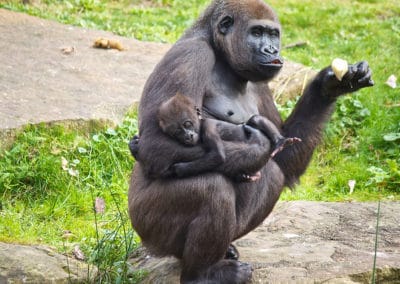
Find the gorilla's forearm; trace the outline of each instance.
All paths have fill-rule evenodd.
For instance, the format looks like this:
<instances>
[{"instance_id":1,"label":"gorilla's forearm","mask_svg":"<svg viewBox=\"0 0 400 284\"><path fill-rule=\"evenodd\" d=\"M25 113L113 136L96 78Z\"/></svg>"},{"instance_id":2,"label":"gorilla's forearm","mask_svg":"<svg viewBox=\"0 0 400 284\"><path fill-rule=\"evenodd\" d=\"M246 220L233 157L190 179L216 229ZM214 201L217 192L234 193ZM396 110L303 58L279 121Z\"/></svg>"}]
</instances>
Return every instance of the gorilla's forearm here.
<instances>
[{"instance_id":1,"label":"gorilla's forearm","mask_svg":"<svg viewBox=\"0 0 400 284\"><path fill-rule=\"evenodd\" d=\"M282 126L282 135L286 137L298 137L303 141L286 148L275 156L274 159L280 167L285 176L285 185L291 187L297 183L299 178L305 171L310 161L314 151L321 139L324 126L330 118L334 109L336 99L329 98L321 95L321 82L317 79L310 83L310 84L297 104L294 110Z\"/></svg>"},{"instance_id":2,"label":"gorilla's forearm","mask_svg":"<svg viewBox=\"0 0 400 284\"><path fill-rule=\"evenodd\" d=\"M258 144L250 144L234 142L224 142L224 146L226 155L224 163L219 166L216 170L227 176L234 179L243 174L248 174L250 175L255 173L262 169L268 161L270 156L270 146L266 137L265 139L266 143Z\"/></svg>"},{"instance_id":3,"label":"gorilla's forearm","mask_svg":"<svg viewBox=\"0 0 400 284\"><path fill-rule=\"evenodd\" d=\"M341 81L338 80L329 66L318 73L314 80L310 82L303 95L297 104L294 110L282 126L282 134L287 137L298 137L303 141L285 149L275 157L275 160L282 170L285 176L285 184L291 188L298 181L299 177L303 174L310 161L315 148L321 140L322 132L325 125L330 118L334 109L336 100L339 96L356 91L362 88L373 86L374 83L371 78L371 72L367 62L363 61L349 66L348 71Z\"/></svg>"},{"instance_id":4,"label":"gorilla's forearm","mask_svg":"<svg viewBox=\"0 0 400 284\"><path fill-rule=\"evenodd\" d=\"M189 147L185 147L181 145L176 141L167 137L163 137L162 143L147 138L147 136L141 136L140 144L140 148L138 152L137 159L140 163L147 177L150 177L154 179L175 177L176 175L172 166L176 163L181 162L188 162L203 157L206 153L202 147L198 145Z\"/></svg>"}]
</instances>

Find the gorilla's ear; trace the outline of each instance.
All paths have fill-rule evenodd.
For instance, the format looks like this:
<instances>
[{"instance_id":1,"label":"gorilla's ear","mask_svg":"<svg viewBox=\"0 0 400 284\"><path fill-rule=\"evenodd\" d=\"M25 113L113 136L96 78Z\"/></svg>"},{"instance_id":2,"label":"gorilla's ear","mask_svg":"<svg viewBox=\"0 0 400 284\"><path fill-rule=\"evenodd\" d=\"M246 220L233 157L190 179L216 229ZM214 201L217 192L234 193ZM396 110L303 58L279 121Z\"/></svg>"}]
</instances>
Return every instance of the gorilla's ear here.
<instances>
[{"instance_id":1,"label":"gorilla's ear","mask_svg":"<svg viewBox=\"0 0 400 284\"><path fill-rule=\"evenodd\" d=\"M229 16L225 16L219 23L218 25L218 29L220 33L224 35L227 34L231 26L233 25L234 21L233 17Z\"/></svg>"}]
</instances>

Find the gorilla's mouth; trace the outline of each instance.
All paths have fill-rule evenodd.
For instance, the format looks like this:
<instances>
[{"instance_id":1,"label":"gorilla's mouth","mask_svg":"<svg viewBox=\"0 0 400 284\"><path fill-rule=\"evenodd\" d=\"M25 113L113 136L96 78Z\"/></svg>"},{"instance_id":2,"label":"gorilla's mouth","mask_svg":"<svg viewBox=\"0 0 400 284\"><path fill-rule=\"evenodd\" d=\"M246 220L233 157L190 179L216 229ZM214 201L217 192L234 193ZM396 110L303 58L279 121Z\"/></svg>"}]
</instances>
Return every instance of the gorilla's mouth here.
<instances>
[{"instance_id":1,"label":"gorilla's mouth","mask_svg":"<svg viewBox=\"0 0 400 284\"><path fill-rule=\"evenodd\" d=\"M280 58L276 58L270 61L265 61L258 63L261 65L267 67L273 67L278 68L282 67L283 63L283 59L282 61Z\"/></svg>"},{"instance_id":2,"label":"gorilla's mouth","mask_svg":"<svg viewBox=\"0 0 400 284\"><path fill-rule=\"evenodd\" d=\"M278 65L282 65L283 64L282 60L278 59L274 59L274 60L268 63L269 64Z\"/></svg>"},{"instance_id":3,"label":"gorilla's mouth","mask_svg":"<svg viewBox=\"0 0 400 284\"><path fill-rule=\"evenodd\" d=\"M271 61L265 62L260 63L265 66L277 67L281 67L283 65L283 61L281 59L277 58Z\"/></svg>"}]
</instances>

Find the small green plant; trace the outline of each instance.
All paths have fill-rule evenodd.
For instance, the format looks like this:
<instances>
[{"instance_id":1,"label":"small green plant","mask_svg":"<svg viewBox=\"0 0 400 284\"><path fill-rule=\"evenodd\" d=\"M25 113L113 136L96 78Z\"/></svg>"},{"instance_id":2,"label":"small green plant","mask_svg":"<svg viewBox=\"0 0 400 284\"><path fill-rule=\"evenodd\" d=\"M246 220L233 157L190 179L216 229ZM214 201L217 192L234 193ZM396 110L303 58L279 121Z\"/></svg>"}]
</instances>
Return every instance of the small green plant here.
<instances>
[{"instance_id":1,"label":"small green plant","mask_svg":"<svg viewBox=\"0 0 400 284\"><path fill-rule=\"evenodd\" d=\"M390 142L400 140L400 132L391 132L393 133L388 133L383 136L383 138L385 141L389 141Z\"/></svg>"},{"instance_id":2,"label":"small green plant","mask_svg":"<svg viewBox=\"0 0 400 284\"><path fill-rule=\"evenodd\" d=\"M283 120L285 120L290 114L293 110L300 97L301 96L296 96L295 98L287 100L285 103L280 104L276 102L275 104Z\"/></svg>"},{"instance_id":3,"label":"small green plant","mask_svg":"<svg viewBox=\"0 0 400 284\"><path fill-rule=\"evenodd\" d=\"M335 113L333 115L332 120L328 125L326 129L326 134L331 137L345 134L351 132L352 136L356 137L357 130L366 118L371 115L370 109L366 108L360 100L360 94L354 94L339 99Z\"/></svg>"},{"instance_id":4,"label":"small green plant","mask_svg":"<svg viewBox=\"0 0 400 284\"><path fill-rule=\"evenodd\" d=\"M137 131L136 113L130 113L117 128L101 127L88 135L81 131L58 125L51 127L43 125L29 126L17 137L13 146L0 154L0 195L7 203L2 202L0 226L0 240L8 240L33 243L40 242L51 244L70 254L75 246L79 245L88 262L98 267L99 274L97 283L135 283L138 276L130 271L127 260L131 252L136 248L140 241L137 235L132 230L126 210L129 174L134 163L127 146L129 140ZM93 211L96 199L104 200L103 212Z\"/></svg>"}]
</instances>

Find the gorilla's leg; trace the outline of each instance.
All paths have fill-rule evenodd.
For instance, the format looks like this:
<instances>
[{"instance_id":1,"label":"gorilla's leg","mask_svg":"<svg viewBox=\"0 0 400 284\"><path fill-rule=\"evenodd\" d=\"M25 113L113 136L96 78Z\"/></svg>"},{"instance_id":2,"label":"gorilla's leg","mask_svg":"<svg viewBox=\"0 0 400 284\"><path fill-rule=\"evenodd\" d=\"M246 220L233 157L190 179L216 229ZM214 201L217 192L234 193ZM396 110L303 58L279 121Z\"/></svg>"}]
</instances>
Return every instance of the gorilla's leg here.
<instances>
[{"instance_id":1,"label":"gorilla's leg","mask_svg":"<svg viewBox=\"0 0 400 284\"><path fill-rule=\"evenodd\" d=\"M182 260L182 266L181 283L225 283L227 284L246 283L251 279L251 265L231 259L224 259L235 230L236 223L235 204L235 197L233 189L226 183L226 187L219 188L212 192L204 206L200 215L190 223L186 237Z\"/></svg>"},{"instance_id":2,"label":"gorilla's leg","mask_svg":"<svg viewBox=\"0 0 400 284\"><path fill-rule=\"evenodd\" d=\"M227 242L221 238L213 237L211 232L208 236L204 236L208 228L203 227L203 234L201 235L193 233L187 238L186 243L190 242L190 245L186 244L184 254L182 260L182 266L181 283L205 283L236 284L243 284L248 282L251 278L252 270L250 265L233 259L222 259L225 255L226 251L229 246L229 242ZM202 251L198 246L203 247L201 246L207 245L206 249Z\"/></svg>"},{"instance_id":3,"label":"gorilla's leg","mask_svg":"<svg viewBox=\"0 0 400 284\"><path fill-rule=\"evenodd\" d=\"M277 164L273 160L269 160L265 167L261 169L261 178L257 181L249 183L244 183L236 184L236 218L237 222L236 229L233 240L235 240L245 235L260 225L263 221L271 212L281 193L281 189L284 184L284 177Z\"/></svg>"}]
</instances>

